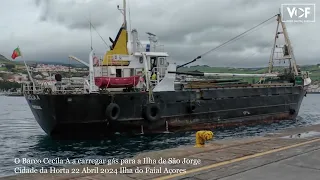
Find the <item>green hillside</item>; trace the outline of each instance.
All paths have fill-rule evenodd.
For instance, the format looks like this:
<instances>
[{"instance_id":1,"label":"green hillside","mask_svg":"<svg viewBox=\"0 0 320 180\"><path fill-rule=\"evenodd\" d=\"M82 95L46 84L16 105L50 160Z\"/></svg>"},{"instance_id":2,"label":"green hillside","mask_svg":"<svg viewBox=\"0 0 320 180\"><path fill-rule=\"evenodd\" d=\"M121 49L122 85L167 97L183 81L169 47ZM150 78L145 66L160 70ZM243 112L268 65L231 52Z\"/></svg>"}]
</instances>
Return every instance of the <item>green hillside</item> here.
<instances>
[{"instance_id":1,"label":"green hillside","mask_svg":"<svg viewBox=\"0 0 320 180\"><path fill-rule=\"evenodd\" d=\"M70 61L64 62L58 62L42 61L34 61L26 60L26 64L31 65L33 65L39 63L55 65L60 65L73 67L78 68L82 68L87 66L84 66L84 65L77 62ZM14 60L10 60L4 56L0 54L0 64L6 64L19 65L23 66L25 64L20 60L18 61ZM1 66L0 69L1 71Z\"/></svg>"},{"instance_id":2,"label":"green hillside","mask_svg":"<svg viewBox=\"0 0 320 180\"><path fill-rule=\"evenodd\" d=\"M6 57L0 54L0 64L18 64L16 62L8 60Z\"/></svg>"},{"instance_id":3,"label":"green hillside","mask_svg":"<svg viewBox=\"0 0 320 180\"><path fill-rule=\"evenodd\" d=\"M23 65L22 63L17 61L13 61L8 59L4 56L0 54L0 64L11 65L13 67L19 67ZM6 71L9 70L5 67L0 67L0 71Z\"/></svg>"},{"instance_id":4,"label":"green hillside","mask_svg":"<svg viewBox=\"0 0 320 180\"><path fill-rule=\"evenodd\" d=\"M220 73L243 73L248 74L246 73L254 74L267 73L268 69L267 67L255 68L242 68L222 67L210 67L205 65L203 66L193 66L180 68L179 71L184 71L182 72L191 71L199 71L209 73L213 72ZM310 76L313 81L320 81L320 64L316 64L318 65L308 65L300 66L301 71L308 71L310 72ZM280 71L283 69L279 67L275 67L274 70L275 71Z\"/></svg>"}]
</instances>

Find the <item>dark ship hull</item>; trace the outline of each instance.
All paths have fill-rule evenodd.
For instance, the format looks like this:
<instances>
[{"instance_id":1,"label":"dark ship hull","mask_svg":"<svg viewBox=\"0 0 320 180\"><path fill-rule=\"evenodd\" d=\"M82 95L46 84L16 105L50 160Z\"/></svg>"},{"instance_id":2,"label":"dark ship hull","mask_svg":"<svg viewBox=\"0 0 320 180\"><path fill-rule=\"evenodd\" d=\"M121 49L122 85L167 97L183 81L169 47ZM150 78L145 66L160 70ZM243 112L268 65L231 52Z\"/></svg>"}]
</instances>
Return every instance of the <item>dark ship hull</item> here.
<instances>
[{"instance_id":1,"label":"dark ship hull","mask_svg":"<svg viewBox=\"0 0 320 180\"><path fill-rule=\"evenodd\" d=\"M147 92L125 92L110 94L86 94L76 95L58 94L54 95L44 94L26 94L25 96L30 107L37 121L43 130L49 135L55 137L67 137L83 135L86 136L96 135L106 136L111 135L117 132L133 134L171 132L191 130L213 129L220 126L236 126L246 124L270 122L281 120L294 120L298 114L302 100L306 92L302 86L266 85L242 87L222 88L218 88L207 90L193 90L169 92L153 92L155 105L159 107L159 119L150 120L143 114L145 107L148 103L149 95ZM118 118L116 120L108 118L106 109L111 102L117 104L120 109Z\"/></svg>"}]
</instances>

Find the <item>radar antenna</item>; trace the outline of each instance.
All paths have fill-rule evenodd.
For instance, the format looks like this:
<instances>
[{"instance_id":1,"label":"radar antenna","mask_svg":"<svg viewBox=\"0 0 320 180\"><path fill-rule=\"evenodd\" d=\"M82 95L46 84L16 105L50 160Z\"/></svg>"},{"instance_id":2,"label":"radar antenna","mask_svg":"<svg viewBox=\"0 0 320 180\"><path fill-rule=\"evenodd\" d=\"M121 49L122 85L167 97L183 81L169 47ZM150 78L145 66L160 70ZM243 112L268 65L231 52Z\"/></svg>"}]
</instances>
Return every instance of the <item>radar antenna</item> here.
<instances>
[{"instance_id":1,"label":"radar antenna","mask_svg":"<svg viewBox=\"0 0 320 180\"><path fill-rule=\"evenodd\" d=\"M153 45L153 49L155 52L157 41L158 43L158 39L156 35L152 33L148 32L145 33L149 35L149 37L148 38L150 42L150 46L152 47Z\"/></svg>"}]
</instances>

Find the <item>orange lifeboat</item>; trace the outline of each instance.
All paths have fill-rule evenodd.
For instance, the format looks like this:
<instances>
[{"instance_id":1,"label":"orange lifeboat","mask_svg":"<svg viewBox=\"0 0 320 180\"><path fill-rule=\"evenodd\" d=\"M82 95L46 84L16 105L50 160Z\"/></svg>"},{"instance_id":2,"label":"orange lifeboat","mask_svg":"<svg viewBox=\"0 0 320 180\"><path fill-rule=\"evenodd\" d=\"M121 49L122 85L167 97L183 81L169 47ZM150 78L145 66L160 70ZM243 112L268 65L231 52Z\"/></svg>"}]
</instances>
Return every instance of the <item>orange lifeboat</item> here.
<instances>
[{"instance_id":1,"label":"orange lifeboat","mask_svg":"<svg viewBox=\"0 0 320 180\"><path fill-rule=\"evenodd\" d=\"M128 77L95 77L95 85L99 87L100 88L125 88L132 87L136 86L139 82L140 76L132 76Z\"/></svg>"}]
</instances>

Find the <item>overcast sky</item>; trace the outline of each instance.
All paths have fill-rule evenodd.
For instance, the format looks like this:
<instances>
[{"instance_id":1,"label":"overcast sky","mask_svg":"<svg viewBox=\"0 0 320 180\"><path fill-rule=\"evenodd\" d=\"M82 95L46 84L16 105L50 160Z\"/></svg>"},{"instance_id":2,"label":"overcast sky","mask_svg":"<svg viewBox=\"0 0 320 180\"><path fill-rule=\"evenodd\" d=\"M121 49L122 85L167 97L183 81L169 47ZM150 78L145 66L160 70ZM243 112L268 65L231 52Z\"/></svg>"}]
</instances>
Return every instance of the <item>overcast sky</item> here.
<instances>
[{"instance_id":1,"label":"overcast sky","mask_svg":"<svg viewBox=\"0 0 320 180\"><path fill-rule=\"evenodd\" d=\"M87 61L90 50L90 40L89 19L106 42L110 45L109 36L114 40L122 21L122 15L117 9L118 4L122 7L122 0L0 0L0 53L11 59L12 51L19 45L26 60L68 62L68 55L73 55ZM233 0L126 0L131 15L128 19L128 28L137 28L141 40L147 40L146 32L152 32L158 36L160 44L164 44L165 49L170 55L172 60L180 64L188 61L241 33L246 30L278 13L282 3L316 3L316 0ZM264 26L230 45L208 54L193 65L202 64L213 66L227 66L244 67L267 66L269 58L276 26L276 17ZM298 64L311 64L320 63L320 10L316 8L316 23L287 23L287 27ZM108 48L93 29L93 47L97 54L103 55Z\"/></svg>"}]
</instances>

